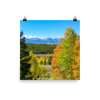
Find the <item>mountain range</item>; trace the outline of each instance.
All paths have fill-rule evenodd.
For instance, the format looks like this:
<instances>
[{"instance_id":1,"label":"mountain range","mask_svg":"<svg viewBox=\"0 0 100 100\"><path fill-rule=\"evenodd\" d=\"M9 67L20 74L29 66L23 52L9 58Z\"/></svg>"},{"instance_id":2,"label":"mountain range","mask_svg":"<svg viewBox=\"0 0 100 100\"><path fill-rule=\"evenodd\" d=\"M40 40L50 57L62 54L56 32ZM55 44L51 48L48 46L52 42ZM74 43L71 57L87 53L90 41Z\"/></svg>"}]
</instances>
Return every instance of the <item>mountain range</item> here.
<instances>
[{"instance_id":1,"label":"mountain range","mask_svg":"<svg viewBox=\"0 0 100 100\"><path fill-rule=\"evenodd\" d=\"M43 39L39 38L25 38L25 43L33 43L46 44L59 44L60 40L60 38L49 38L51 37ZM80 40L80 35L79 37L79 42Z\"/></svg>"},{"instance_id":2,"label":"mountain range","mask_svg":"<svg viewBox=\"0 0 100 100\"><path fill-rule=\"evenodd\" d=\"M59 44L60 40L59 38L48 38L44 39L36 38L26 38L25 41L25 43L33 43L46 44Z\"/></svg>"}]
</instances>

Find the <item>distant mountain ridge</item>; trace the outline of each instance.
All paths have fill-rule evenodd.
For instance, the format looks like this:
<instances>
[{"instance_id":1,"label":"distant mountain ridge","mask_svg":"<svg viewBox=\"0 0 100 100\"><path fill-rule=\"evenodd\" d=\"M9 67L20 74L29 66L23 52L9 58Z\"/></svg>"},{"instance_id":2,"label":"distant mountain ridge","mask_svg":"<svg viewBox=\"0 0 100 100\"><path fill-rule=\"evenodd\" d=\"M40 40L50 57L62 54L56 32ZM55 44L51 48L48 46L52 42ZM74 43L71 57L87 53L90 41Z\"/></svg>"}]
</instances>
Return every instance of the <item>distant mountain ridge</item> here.
<instances>
[{"instance_id":1,"label":"distant mountain ridge","mask_svg":"<svg viewBox=\"0 0 100 100\"><path fill-rule=\"evenodd\" d=\"M33 43L46 44L59 44L60 40L59 38L48 38L44 39L36 38L26 38L25 41L25 43Z\"/></svg>"},{"instance_id":2,"label":"distant mountain ridge","mask_svg":"<svg viewBox=\"0 0 100 100\"><path fill-rule=\"evenodd\" d=\"M60 40L60 38L49 38L51 37L43 39L39 38L25 38L25 43L33 43L46 44L59 44ZM78 40L80 41L80 35Z\"/></svg>"}]
</instances>

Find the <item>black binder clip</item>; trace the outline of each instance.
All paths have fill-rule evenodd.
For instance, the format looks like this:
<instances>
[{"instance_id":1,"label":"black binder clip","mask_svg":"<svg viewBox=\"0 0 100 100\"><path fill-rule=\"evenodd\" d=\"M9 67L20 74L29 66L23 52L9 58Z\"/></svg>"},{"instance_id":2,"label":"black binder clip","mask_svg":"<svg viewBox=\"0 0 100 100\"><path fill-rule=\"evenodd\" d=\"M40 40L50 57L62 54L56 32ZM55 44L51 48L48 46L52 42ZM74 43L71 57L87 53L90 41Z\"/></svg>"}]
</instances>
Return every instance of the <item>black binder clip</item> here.
<instances>
[{"instance_id":1,"label":"black binder clip","mask_svg":"<svg viewBox=\"0 0 100 100\"><path fill-rule=\"evenodd\" d=\"M24 17L23 21L27 21L26 17Z\"/></svg>"},{"instance_id":2,"label":"black binder clip","mask_svg":"<svg viewBox=\"0 0 100 100\"><path fill-rule=\"evenodd\" d=\"M73 21L77 21L76 17L74 17Z\"/></svg>"}]
</instances>

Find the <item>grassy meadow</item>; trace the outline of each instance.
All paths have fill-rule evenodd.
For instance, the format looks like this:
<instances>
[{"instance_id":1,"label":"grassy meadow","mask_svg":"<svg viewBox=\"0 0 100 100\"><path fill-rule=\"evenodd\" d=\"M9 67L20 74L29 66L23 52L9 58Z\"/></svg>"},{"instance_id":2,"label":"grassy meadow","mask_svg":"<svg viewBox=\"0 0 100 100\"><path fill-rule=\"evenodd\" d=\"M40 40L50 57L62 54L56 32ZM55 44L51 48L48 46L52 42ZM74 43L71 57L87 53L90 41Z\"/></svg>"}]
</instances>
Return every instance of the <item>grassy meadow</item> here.
<instances>
[{"instance_id":1,"label":"grassy meadow","mask_svg":"<svg viewBox=\"0 0 100 100\"><path fill-rule=\"evenodd\" d=\"M49 59L50 56L54 57L53 56L53 54L34 54L35 57L43 57L45 59Z\"/></svg>"}]
</instances>

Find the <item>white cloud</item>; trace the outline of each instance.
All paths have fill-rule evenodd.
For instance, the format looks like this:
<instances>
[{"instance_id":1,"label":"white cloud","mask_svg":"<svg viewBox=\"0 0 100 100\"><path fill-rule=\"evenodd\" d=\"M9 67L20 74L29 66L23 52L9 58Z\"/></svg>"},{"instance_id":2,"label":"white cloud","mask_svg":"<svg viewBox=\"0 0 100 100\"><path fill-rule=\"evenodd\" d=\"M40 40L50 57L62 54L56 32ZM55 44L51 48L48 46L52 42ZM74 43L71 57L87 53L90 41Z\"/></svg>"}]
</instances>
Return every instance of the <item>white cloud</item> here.
<instances>
[{"instance_id":1,"label":"white cloud","mask_svg":"<svg viewBox=\"0 0 100 100\"><path fill-rule=\"evenodd\" d=\"M29 38L35 38L37 36L28 35L30 36L24 35L24 37Z\"/></svg>"},{"instance_id":2,"label":"white cloud","mask_svg":"<svg viewBox=\"0 0 100 100\"><path fill-rule=\"evenodd\" d=\"M24 35L24 37L27 37L27 35Z\"/></svg>"},{"instance_id":3,"label":"white cloud","mask_svg":"<svg viewBox=\"0 0 100 100\"><path fill-rule=\"evenodd\" d=\"M41 38L40 36L39 38Z\"/></svg>"}]
</instances>

